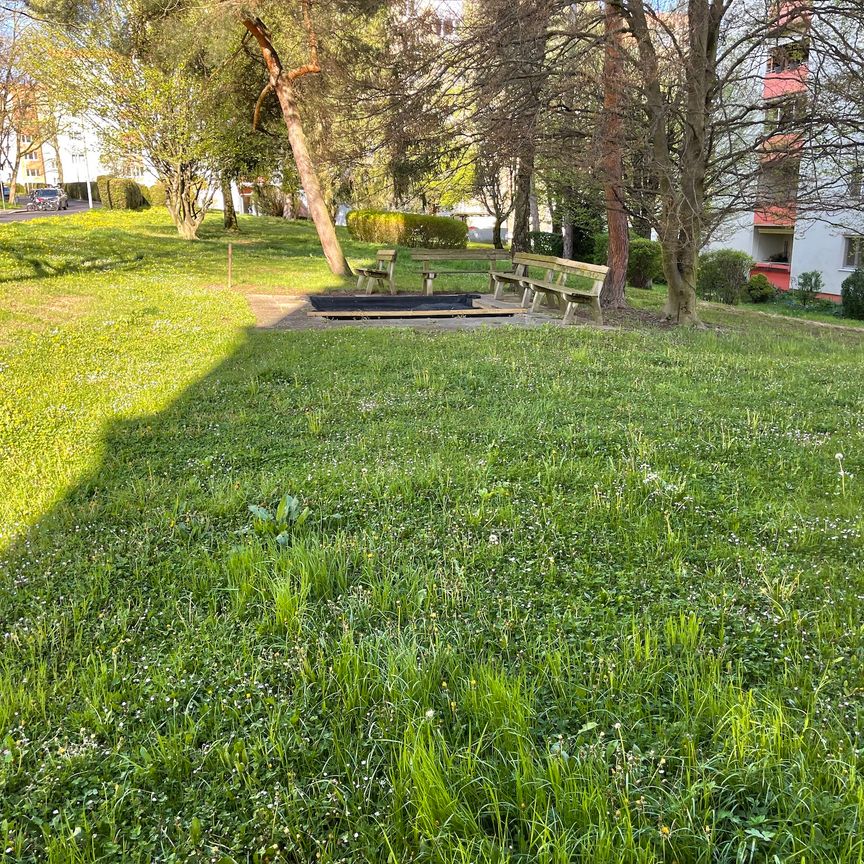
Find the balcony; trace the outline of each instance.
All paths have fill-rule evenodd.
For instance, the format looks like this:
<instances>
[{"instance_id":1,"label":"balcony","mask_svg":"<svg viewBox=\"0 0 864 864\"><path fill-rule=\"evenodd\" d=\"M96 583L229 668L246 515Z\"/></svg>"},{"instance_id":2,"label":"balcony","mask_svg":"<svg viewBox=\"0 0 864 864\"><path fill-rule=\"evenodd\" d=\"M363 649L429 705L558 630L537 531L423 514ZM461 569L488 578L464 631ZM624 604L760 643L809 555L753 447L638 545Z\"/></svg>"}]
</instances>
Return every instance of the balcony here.
<instances>
[{"instance_id":1,"label":"balcony","mask_svg":"<svg viewBox=\"0 0 864 864\"><path fill-rule=\"evenodd\" d=\"M758 274L764 275L773 286L781 291L789 291L791 283L791 264L785 263L758 262L751 268L751 276Z\"/></svg>"},{"instance_id":2,"label":"balcony","mask_svg":"<svg viewBox=\"0 0 864 864\"><path fill-rule=\"evenodd\" d=\"M763 85L763 99L774 100L805 92L808 74L809 40L805 37L792 41L788 41L770 48L766 73Z\"/></svg>"},{"instance_id":3,"label":"balcony","mask_svg":"<svg viewBox=\"0 0 864 864\"><path fill-rule=\"evenodd\" d=\"M762 163L766 163L791 157L799 161L803 143L803 136L796 132L773 132L763 142L759 158Z\"/></svg>"},{"instance_id":4,"label":"balcony","mask_svg":"<svg viewBox=\"0 0 864 864\"><path fill-rule=\"evenodd\" d=\"M779 71L767 73L763 83L763 97L766 101L806 92L806 85L808 74L807 63Z\"/></svg>"}]
</instances>

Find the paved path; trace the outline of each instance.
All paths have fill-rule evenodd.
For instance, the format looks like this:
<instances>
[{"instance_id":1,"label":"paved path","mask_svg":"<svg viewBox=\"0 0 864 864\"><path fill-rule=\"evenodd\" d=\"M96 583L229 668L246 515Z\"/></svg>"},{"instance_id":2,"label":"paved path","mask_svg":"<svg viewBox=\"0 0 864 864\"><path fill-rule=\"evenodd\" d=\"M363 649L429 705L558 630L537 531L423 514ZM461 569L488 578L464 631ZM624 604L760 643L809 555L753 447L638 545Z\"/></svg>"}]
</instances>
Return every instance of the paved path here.
<instances>
[{"instance_id":1,"label":"paved path","mask_svg":"<svg viewBox=\"0 0 864 864\"><path fill-rule=\"evenodd\" d=\"M76 201L70 200L68 210L54 211L40 211L10 210L4 211L0 208L0 223L26 221L38 218L54 218L60 216L72 215L89 209L87 202Z\"/></svg>"}]
</instances>

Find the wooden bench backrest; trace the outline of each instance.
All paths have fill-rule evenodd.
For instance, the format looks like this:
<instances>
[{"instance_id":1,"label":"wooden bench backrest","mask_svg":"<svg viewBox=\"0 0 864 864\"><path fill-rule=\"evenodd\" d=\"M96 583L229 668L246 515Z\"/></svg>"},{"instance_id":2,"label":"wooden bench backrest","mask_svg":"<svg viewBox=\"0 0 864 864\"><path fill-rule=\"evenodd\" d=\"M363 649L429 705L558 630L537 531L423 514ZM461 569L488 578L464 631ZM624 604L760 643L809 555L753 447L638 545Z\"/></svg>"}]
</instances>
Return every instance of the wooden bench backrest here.
<instances>
[{"instance_id":1,"label":"wooden bench backrest","mask_svg":"<svg viewBox=\"0 0 864 864\"><path fill-rule=\"evenodd\" d=\"M509 260L511 254L505 250L464 250L430 249L419 249L412 252L411 259L417 261L434 261L447 260L454 261L475 260L480 261Z\"/></svg>"},{"instance_id":2,"label":"wooden bench backrest","mask_svg":"<svg viewBox=\"0 0 864 864\"><path fill-rule=\"evenodd\" d=\"M530 253L518 253L513 256L513 263L517 266L544 268L550 273L557 273L562 287L566 286L566 276L571 275L578 276L594 282L591 293L599 296L608 268L604 265L598 265L550 256L539 255Z\"/></svg>"},{"instance_id":3,"label":"wooden bench backrest","mask_svg":"<svg viewBox=\"0 0 864 864\"><path fill-rule=\"evenodd\" d=\"M395 262L397 255L397 250L393 249L380 249L376 256L376 262L389 262L387 263Z\"/></svg>"}]
</instances>

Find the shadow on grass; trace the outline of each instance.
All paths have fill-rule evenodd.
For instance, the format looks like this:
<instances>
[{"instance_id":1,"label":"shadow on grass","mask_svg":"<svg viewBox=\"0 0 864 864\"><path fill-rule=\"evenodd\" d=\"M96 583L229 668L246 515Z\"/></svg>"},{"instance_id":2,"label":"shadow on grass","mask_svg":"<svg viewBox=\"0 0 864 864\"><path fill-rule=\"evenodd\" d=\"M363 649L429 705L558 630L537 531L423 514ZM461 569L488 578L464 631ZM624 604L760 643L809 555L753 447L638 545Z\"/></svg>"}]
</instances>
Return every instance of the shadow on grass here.
<instances>
[{"instance_id":1,"label":"shadow on grass","mask_svg":"<svg viewBox=\"0 0 864 864\"><path fill-rule=\"evenodd\" d=\"M319 430L327 392L302 363L312 350L359 367L347 376L364 389L364 348L352 346L351 334L263 334L252 329L239 349L161 413L111 425L104 436L102 463L0 558L0 742L0 817L5 843L21 860L94 861L116 856L142 862L196 854L203 839L231 860L245 860L267 834L266 846L290 840L296 852L285 860L313 860L322 836L340 837L361 825L357 817L333 810L331 785L323 784L301 802L288 790L317 777L343 745L333 740L321 689L299 686L298 650L307 642L276 613L266 585L276 546L245 532L255 525L248 505L272 506L287 491L302 497L326 443ZM346 560L345 573L354 574L366 558L346 539L353 525L325 500L295 539L297 560L319 563L321 578L331 579L332 560ZM312 589L316 638L338 646L342 626L327 605L350 584ZM371 813L388 807L389 790L381 786L367 794L366 831L375 827ZM265 798L276 806L277 821L268 827L254 814ZM361 750L337 756L360 769ZM379 357L388 337L379 336ZM330 495L344 494L338 482Z\"/></svg>"}]
</instances>

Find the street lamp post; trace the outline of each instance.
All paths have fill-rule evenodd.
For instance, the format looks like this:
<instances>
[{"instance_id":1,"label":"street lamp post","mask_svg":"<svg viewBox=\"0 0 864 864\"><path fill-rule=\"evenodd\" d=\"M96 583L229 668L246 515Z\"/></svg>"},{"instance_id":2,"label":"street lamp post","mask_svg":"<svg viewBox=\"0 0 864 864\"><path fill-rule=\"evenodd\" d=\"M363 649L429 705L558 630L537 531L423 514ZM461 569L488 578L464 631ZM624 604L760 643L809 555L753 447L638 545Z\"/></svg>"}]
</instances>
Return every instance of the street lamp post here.
<instances>
[{"instance_id":1,"label":"street lamp post","mask_svg":"<svg viewBox=\"0 0 864 864\"><path fill-rule=\"evenodd\" d=\"M91 186L91 181L89 167L89 156L86 143L86 136L82 127L82 137L83 151L85 166L85 172L87 188L88 202L89 209L93 210L93 204Z\"/></svg>"}]
</instances>

